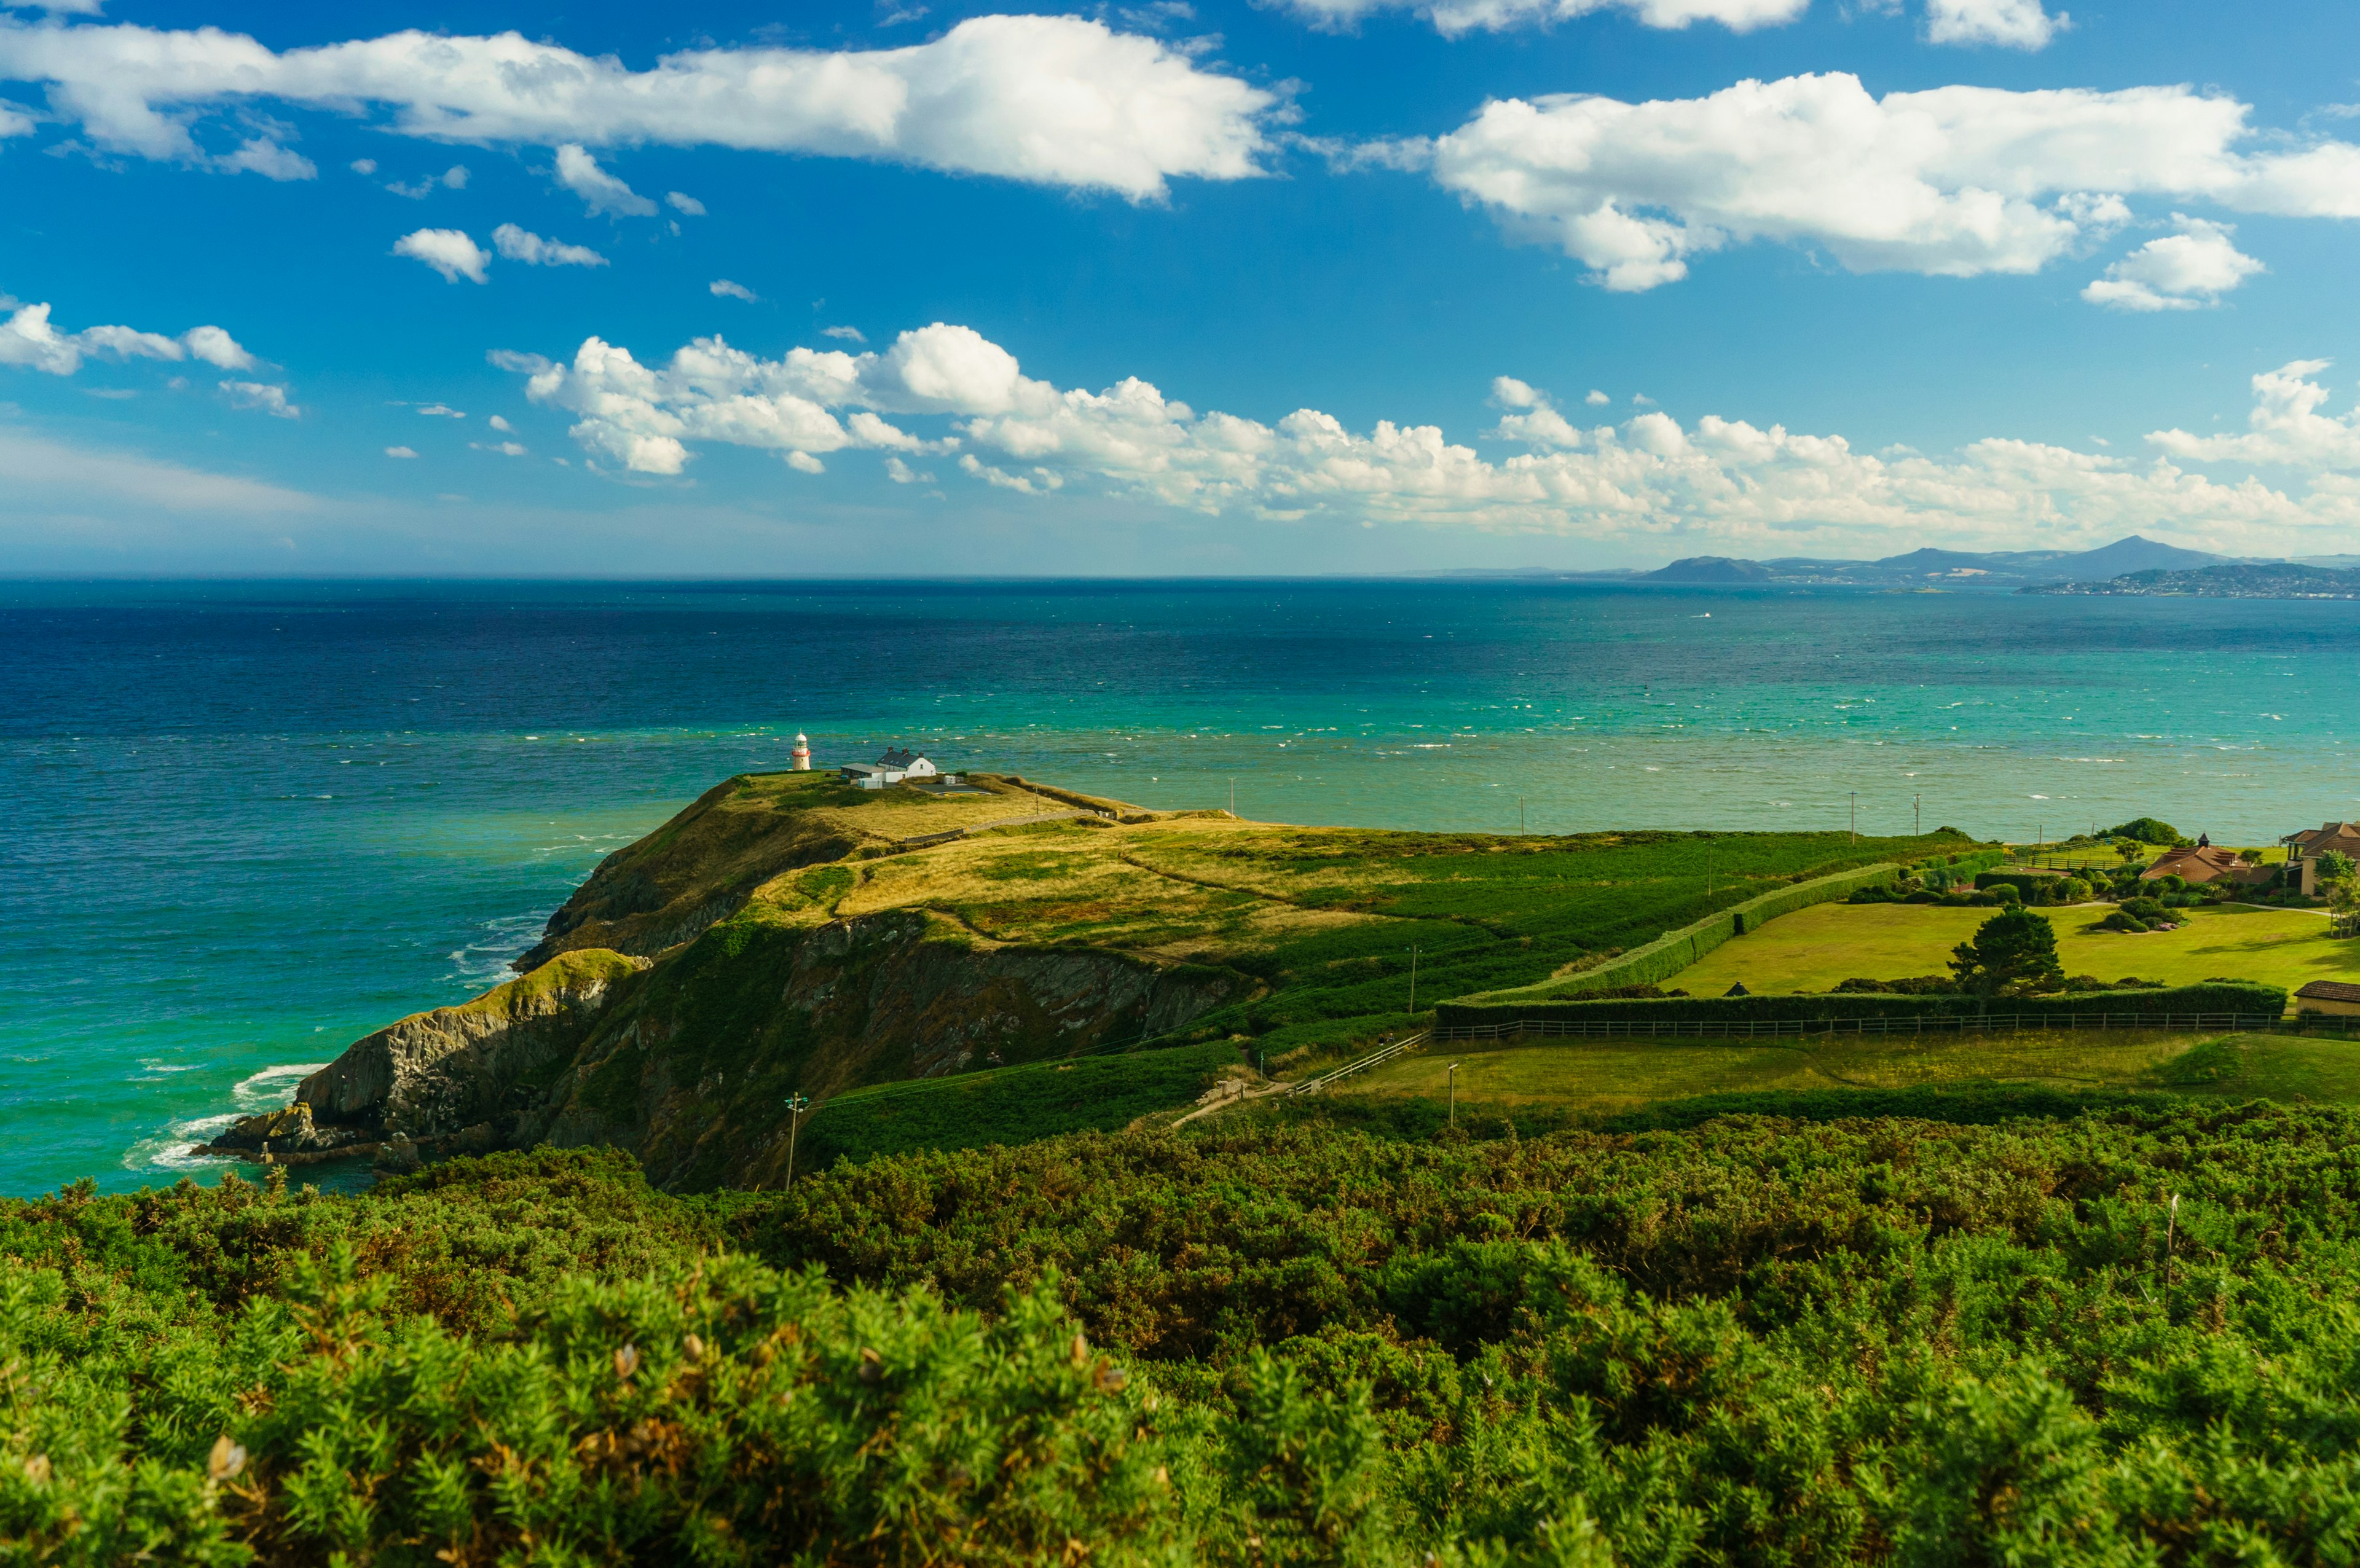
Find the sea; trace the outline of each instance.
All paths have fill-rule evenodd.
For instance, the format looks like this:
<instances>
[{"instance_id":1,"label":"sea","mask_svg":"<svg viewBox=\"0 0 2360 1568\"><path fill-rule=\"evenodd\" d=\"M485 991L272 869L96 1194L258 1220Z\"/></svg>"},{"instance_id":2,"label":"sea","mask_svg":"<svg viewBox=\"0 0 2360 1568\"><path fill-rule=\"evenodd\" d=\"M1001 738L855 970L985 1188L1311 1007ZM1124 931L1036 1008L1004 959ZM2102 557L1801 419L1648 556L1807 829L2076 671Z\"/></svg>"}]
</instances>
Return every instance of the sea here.
<instances>
[{"instance_id":1,"label":"sea","mask_svg":"<svg viewBox=\"0 0 2360 1568\"><path fill-rule=\"evenodd\" d=\"M285 1104L297 1080L375 1027L493 985L595 865L733 771L783 768L800 731L823 766L910 745L951 768L1011 772L1160 808L1229 807L1260 821L1540 834L1624 828L1907 831L1918 825L2037 843L2146 813L2242 845L2359 813L2360 605L1502 580L783 583L0 582L0 1195L31 1196L87 1177L106 1191L220 1177L222 1167L187 1150L239 1115Z\"/></svg>"}]
</instances>

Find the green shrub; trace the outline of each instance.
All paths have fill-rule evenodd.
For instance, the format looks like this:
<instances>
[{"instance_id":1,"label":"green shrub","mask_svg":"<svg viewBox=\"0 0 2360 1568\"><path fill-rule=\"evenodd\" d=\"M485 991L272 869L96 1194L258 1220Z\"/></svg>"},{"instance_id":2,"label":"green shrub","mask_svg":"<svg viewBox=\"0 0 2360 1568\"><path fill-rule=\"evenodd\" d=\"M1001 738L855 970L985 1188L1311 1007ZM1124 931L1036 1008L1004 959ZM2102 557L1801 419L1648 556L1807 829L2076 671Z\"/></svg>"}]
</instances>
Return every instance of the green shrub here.
<instances>
[{"instance_id":1,"label":"green shrub","mask_svg":"<svg viewBox=\"0 0 2360 1568\"><path fill-rule=\"evenodd\" d=\"M2181 846L2190 842L2170 825L2152 817L2142 816L2107 830L2107 837L2167 848Z\"/></svg>"}]
</instances>

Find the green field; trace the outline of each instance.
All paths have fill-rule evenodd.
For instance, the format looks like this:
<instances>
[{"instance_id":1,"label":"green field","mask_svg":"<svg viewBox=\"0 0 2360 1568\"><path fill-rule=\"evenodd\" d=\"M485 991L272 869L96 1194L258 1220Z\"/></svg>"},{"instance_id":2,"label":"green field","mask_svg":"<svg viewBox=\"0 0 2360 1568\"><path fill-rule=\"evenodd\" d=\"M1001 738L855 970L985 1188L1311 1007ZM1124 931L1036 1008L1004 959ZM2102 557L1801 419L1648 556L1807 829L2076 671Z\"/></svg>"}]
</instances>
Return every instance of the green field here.
<instances>
[{"instance_id":1,"label":"green field","mask_svg":"<svg viewBox=\"0 0 2360 1568\"><path fill-rule=\"evenodd\" d=\"M1944 973L1952 946L1970 938L1993 910L1930 906L1830 904L1796 911L1721 946L1665 984L1700 996L1719 995L1736 982L1760 994L1830 990L1849 977L1888 979ZM2316 979L2360 980L2360 941L2332 937L2326 918L2304 911L2237 909L2194 911L2191 922L2169 932L2134 933L2087 931L2106 912L2104 905L2045 910L2058 932L2060 963L2067 975L2091 975L2107 982L2133 976L2180 985L2214 978L2250 980L2295 989Z\"/></svg>"},{"instance_id":2,"label":"green field","mask_svg":"<svg viewBox=\"0 0 2360 1568\"><path fill-rule=\"evenodd\" d=\"M2360 1104L2360 1040L2247 1034L2210 1037L2158 1031L2005 1031L1947 1037L1835 1037L1774 1042L1556 1041L1505 1048L1454 1051L1444 1042L1352 1080L1335 1093L1369 1097L1447 1099L1448 1066L1456 1062L1459 1103L1505 1108L1546 1105L1579 1111L1609 1112L1703 1094L1849 1089L1901 1090L1980 1083L2005 1083L2081 1090L2162 1090L2231 1097Z\"/></svg>"}]
</instances>

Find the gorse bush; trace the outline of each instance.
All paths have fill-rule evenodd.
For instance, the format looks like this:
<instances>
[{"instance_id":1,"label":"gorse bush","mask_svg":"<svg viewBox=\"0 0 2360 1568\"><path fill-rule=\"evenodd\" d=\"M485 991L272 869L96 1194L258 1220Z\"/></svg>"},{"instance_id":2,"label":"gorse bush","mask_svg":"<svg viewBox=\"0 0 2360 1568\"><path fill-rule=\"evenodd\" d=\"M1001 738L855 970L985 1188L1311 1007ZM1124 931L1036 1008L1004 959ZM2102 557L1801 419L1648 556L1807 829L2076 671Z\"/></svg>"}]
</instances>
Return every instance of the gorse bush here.
<instances>
[{"instance_id":1,"label":"gorse bush","mask_svg":"<svg viewBox=\"0 0 2360 1568\"><path fill-rule=\"evenodd\" d=\"M1287 1119L1196 1138L1107 1134L843 1165L784 1192L666 1198L613 1156L540 1154L454 1163L351 1201L250 1187L0 1203L0 1562L267 1563L2331 1563L2359 1536L2360 1118L2347 1113L1997 1092L1787 1098L1782 1117L1649 1112L1624 1128L1483 1139L1379 1136Z\"/></svg>"}]
</instances>

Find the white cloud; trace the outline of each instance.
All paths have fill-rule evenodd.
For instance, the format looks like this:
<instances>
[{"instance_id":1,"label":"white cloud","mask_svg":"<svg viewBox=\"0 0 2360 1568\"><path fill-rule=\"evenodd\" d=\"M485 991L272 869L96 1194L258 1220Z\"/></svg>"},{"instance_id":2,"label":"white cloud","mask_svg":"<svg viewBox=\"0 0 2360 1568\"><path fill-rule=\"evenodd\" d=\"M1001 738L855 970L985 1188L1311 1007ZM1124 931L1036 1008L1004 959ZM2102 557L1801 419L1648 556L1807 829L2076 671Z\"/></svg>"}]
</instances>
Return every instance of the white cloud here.
<instances>
[{"instance_id":1,"label":"white cloud","mask_svg":"<svg viewBox=\"0 0 2360 1568\"><path fill-rule=\"evenodd\" d=\"M252 355L223 329L208 325L196 328L184 334L181 340L191 355L220 369L234 371L251 369L257 363Z\"/></svg>"},{"instance_id":2,"label":"white cloud","mask_svg":"<svg viewBox=\"0 0 2360 1568\"><path fill-rule=\"evenodd\" d=\"M848 325L834 325L823 329L823 335L836 340L863 343L867 342L866 336L858 328Z\"/></svg>"},{"instance_id":3,"label":"white cloud","mask_svg":"<svg viewBox=\"0 0 2360 1568\"><path fill-rule=\"evenodd\" d=\"M2148 242L2113 265L2081 291L2083 299L2114 308L2145 312L2196 309L2217 304L2222 295L2239 287L2247 277L2267 270L2260 262L2237 251L2231 239L2234 227L2174 214L2180 233Z\"/></svg>"},{"instance_id":4,"label":"white cloud","mask_svg":"<svg viewBox=\"0 0 2360 1568\"><path fill-rule=\"evenodd\" d=\"M709 286L709 292L716 297L732 298L749 302L757 301L759 296L750 289L727 279L715 279Z\"/></svg>"},{"instance_id":5,"label":"white cloud","mask_svg":"<svg viewBox=\"0 0 2360 1568\"><path fill-rule=\"evenodd\" d=\"M496 443L469 443L472 450L489 452L510 457L519 457L528 455L528 449L521 444L511 441Z\"/></svg>"},{"instance_id":6,"label":"white cloud","mask_svg":"<svg viewBox=\"0 0 2360 1568\"><path fill-rule=\"evenodd\" d=\"M1308 516L1656 541L1712 541L1766 553L1889 551L1898 539L1961 544L2095 543L2134 528L2211 539L2217 549L2286 547L2359 526L2360 420L2319 418L2313 363L2256 379L2256 436L2207 445L2179 431L2151 437L2167 456L2145 463L2006 438L1980 441L1948 457L1858 452L1846 440L1707 416L1687 426L1655 409L1617 423L1576 428L1540 388L1506 377L1493 387L1504 412L1487 438L1522 449L1491 458L1433 428L1381 421L1364 432L1307 408L1270 424L1215 411L1201 413L1134 377L1093 393L1026 378L1011 354L966 327L938 323L902 334L882 354L797 348L771 361L702 338L655 366L594 337L565 365L511 356L535 402L574 412L573 437L595 457L643 474L677 474L706 443L773 451L799 467L846 449L886 452L889 478L919 482L903 454L956 452L959 471L989 486L1036 495L1077 484L1191 510L1287 518ZM2170 459L2284 461L2289 450L2316 473L2300 495L2271 488L2250 474L2216 481Z\"/></svg>"},{"instance_id":7,"label":"white cloud","mask_svg":"<svg viewBox=\"0 0 2360 1568\"><path fill-rule=\"evenodd\" d=\"M496 414L488 418L487 424L491 430L504 433L513 432L513 426L502 416Z\"/></svg>"},{"instance_id":8,"label":"white cloud","mask_svg":"<svg viewBox=\"0 0 2360 1568\"><path fill-rule=\"evenodd\" d=\"M1927 0L1928 39L1938 44L1991 44L2032 50L2044 49L2058 32L2070 27L2070 16L2060 12L2052 17L2044 11L2041 0Z\"/></svg>"},{"instance_id":9,"label":"white cloud","mask_svg":"<svg viewBox=\"0 0 2360 1568\"><path fill-rule=\"evenodd\" d=\"M463 276L478 284L486 283L489 256L463 231L449 229L420 229L397 240L391 254L415 258L437 271L450 283Z\"/></svg>"},{"instance_id":10,"label":"white cloud","mask_svg":"<svg viewBox=\"0 0 2360 1568\"><path fill-rule=\"evenodd\" d=\"M275 53L249 37L210 28L170 31L127 26L37 27L0 20L0 79L48 83L51 108L105 152L210 165L189 113L261 98L351 114L387 105L396 132L459 144L595 147L650 143L861 158L1153 199L1175 178L1238 179L1256 174L1282 95L1199 66L1186 50L1070 16L995 16L968 18L928 43L890 50L700 49L666 56L646 71L511 34L455 38L415 31Z\"/></svg>"},{"instance_id":11,"label":"white cloud","mask_svg":"<svg viewBox=\"0 0 2360 1568\"><path fill-rule=\"evenodd\" d=\"M897 485L934 483L934 474L913 470L901 457L889 455L884 462L884 469L889 478Z\"/></svg>"},{"instance_id":12,"label":"white cloud","mask_svg":"<svg viewBox=\"0 0 2360 1568\"><path fill-rule=\"evenodd\" d=\"M449 418L455 419L463 419L467 417L464 411L457 410L439 402L420 407L417 411L422 416Z\"/></svg>"},{"instance_id":13,"label":"white cloud","mask_svg":"<svg viewBox=\"0 0 2360 1568\"><path fill-rule=\"evenodd\" d=\"M425 177L411 184L394 182L385 186L390 192L412 199L422 199L439 189L462 190L467 185L470 176L469 170L464 166L453 166L442 175ZM373 172L377 167L374 160L361 160L368 166L363 172ZM355 163L355 168L358 170L362 166Z\"/></svg>"},{"instance_id":14,"label":"white cloud","mask_svg":"<svg viewBox=\"0 0 2360 1568\"><path fill-rule=\"evenodd\" d=\"M803 451L790 451L785 453L785 460L789 466L800 472L815 474L825 472L825 464L817 458Z\"/></svg>"},{"instance_id":15,"label":"white cloud","mask_svg":"<svg viewBox=\"0 0 2360 1568\"><path fill-rule=\"evenodd\" d=\"M417 458L419 454L415 450L405 445L388 446L384 450L385 455L390 458L409 460Z\"/></svg>"},{"instance_id":16,"label":"white cloud","mask_svg":"<svg viewBox=\"0 0 2360 1568\"><path fill-rule=\"evenodd\" d=\"M565 266L603 267L608 265L607 258L586 247L548 240L511 223L503 223L494 231L492 238L498 254L504 258L533 266Z\"/></svg>"},{"instance_id":17,"label":"white cloud","mask_svg":"<svg viewBox=\"0 0 2360 1568\"><path fill-rule=\"evenodd\" d=\"M366 177L375 175L379 166L375 159L362 158L351 162L348 167L352 171Z\"/></svg>"},{"instance_id":18,"label":"white cloud","mask_svg":"<svg viewBox=\"0 0 2360 1568\"><path fill-rule=\"evenodd\" d=\"M296 419L301 417L301 408L289 401L284 386L235 380L224 380L219 383L220 388L228 397L235 407L264 412L277 418Z\"/></svg>"},{"instance_id":19,"label":"white cloud","mask_svg":"<svg viewBox=\"0 0 2360 1568\"><path fill-rule=\"evenodd\" d=\"M211 160L211 167L224 172L253 172L276 181L307 180L315 178L317 169L310 160L297 154L268 136L247 138L235 150Z\"/></svg>"},{"instance_id":20,"label":"white cloud","mask_svg":"<svg viewBox=\"0 0 2360 1568\"><path fill-rule=\"evenodd\" d=\"M1604 406L1612 401L1608 394L1599 389L1590 389L1584 397L1585 404L1593 407Z\"/></svg>"},{"instance_id":21,"label":"white cloud","mask_svg":"<svg viewBox=\"0 0 2360 1568\"><path fill-rule=\"evenodd\" d=\"M2148 441L2171 456L2192 462L2258 463L2342 474L2360 472L2360 410L2340 419L2319 412L2329 399L2329 391L2314 378L2331 367L2331 360L2297 361L2251 378L2254 399L2246 434L2202 437L2179 429L2150 433Z\"/></svg>"},{"instance_id":22,"label":"white cloud","mask_svg":"<svg viewBox=\"0 0 2360 1568\"><path fill-rule=\"evenodd\" d=\"M667 193L664 200L667 204L683 214L692 216L706 216L706 208L699 200L676 191Z\"/></svg>"},{"instance_id":23,"label":"white cloud","mask_svg":"<svg viewBox=\"0 0 2360 1568\"><path fill-rule=\"evenodd\" d=\"M568 143L556 148L556 176L560 183L582 198L589 213L631 216L653 216L657 211L655 202L634 192L625 181L603 169L593 156L579 145Z\"/></svg>"},{"instance_id":24,"label":"white cloud","mask_svg":"<svg viewBox=\"0 0 2360 1568\"><path fill-rule=\"evenodd\" d=\"M0 365L30 368L59 376L75 375L85 357L94 354L120 359L147 358L177 363L191 355L223 369L246 369L257 362L224 330L210 325L194 328L178 339L118 325L99 325L73 333L60 333L51 322L49 303L20 303L0 295L0 309L15 308L6 321L0 321Z\"/></svg>"},{"instance_id":25,"label":"white cloud","mask_svg":"<svg viewBox=\"0 0 2360 1568\"><path fill-rule=\"evenodd\" d=\"M32 135L36 128L34 117L14 105L0 101L0 140Z\"/></svg>"},{"instance_id":26,"label":"white cloud","mask_svg":"<svg viewBox=\"0 0 2360 1568\"><path fill-rule=\"evenodd\" d=\"M1853 75L1836 73L1742 82L1705 98L1631 103L1595 95L1497 100L1433 146L1434 178L1498 217L1512 236L1556 244L1612 290L1645 290L1684 278L1693 256L1754 240L1819 247L1852 271L1899 270L1942 276L2035 272L2129 222L2131 195L2210 201L2235 210L2306 216L2360 217L2360 147L2334 140L2239 149L2255 137L2246 104L2181 87L2018 92L1959 85L1873 98Z\"/></svg>"},{"instance_id":27,"label":"white cloud","mask_svg":"<svg viewBox=\"0 0 2360 1568\"><path fill-rule=\"evenodd\" d=\"M1288 8L1313 26L1328 29L1349 28L1372 13L1396 9L1413 10L1448 38L1476 30L1502 31L1521 27L1546 25L1610 10L1624 11L1644 27L1680 30L1700 21L1716 23L1739 32L1792 22L1806 13L1810 0L1287 0Z\"/></svg>"}]
</instances>

